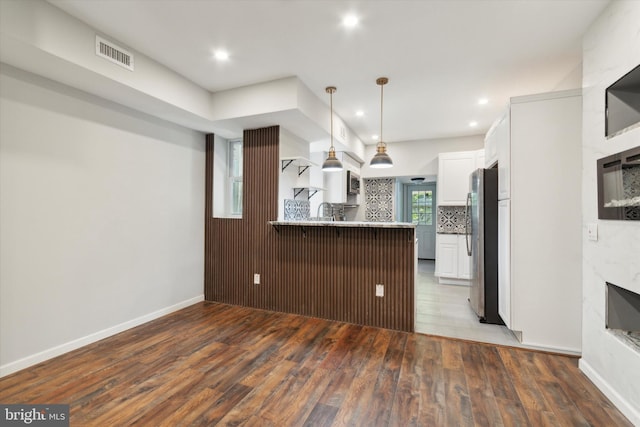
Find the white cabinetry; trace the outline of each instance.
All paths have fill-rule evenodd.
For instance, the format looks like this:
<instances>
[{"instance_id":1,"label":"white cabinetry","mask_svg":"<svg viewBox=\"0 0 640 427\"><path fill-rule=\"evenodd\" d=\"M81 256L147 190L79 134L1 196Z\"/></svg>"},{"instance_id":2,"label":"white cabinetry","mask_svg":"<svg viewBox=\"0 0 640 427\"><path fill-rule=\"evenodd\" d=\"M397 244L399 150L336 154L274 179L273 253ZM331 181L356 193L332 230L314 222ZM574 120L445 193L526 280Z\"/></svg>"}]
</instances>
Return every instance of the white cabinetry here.
<instances>
[{"instance_id":1,"label":"white cabinetry","mask_svg":"<svg viewBox=\"0 0 640 427\"><path fill-rule=\"evenodd\" d=\"M483 149L476 151L475 164L475 168L473 169L485 168L485 151L486 150Z\"/></svg>"},{"instance_id":2,"label":"white cabinetry","mask_svg":"<svg viewBox=\"0 0 640 427\"><path fill-rule=\"evenodd\" d=\"M510 115L508 110L507 112L497 123L495 127L494 136L497 151L498 173L498 200L506 199L510 197L511 167L510 154L511 150L510 145Z\"/></svg>"},{"instance_id":3,"label":"white cabinetry","mask_svg":"<svg viewBox=\"0 0 640 427\"><path fill-rule=\"evenodd\" d=\"M347 171L350 171L360 176L360 163L344 152L337 152L336 156L343 164L343 171L327 172L324 173L324 186L326 190L324 201L336 204L342 204L359 205L360 195L351 195L347 194Z\"/></svg>"},{"instance_id":4,"label":"white cabinetry","mask_svg":"<svg viewBox=\"0 0 640 427\"><path fill-rule=\"evenodd\" d=\"M496 163L498 162L498 146L496 130L497 126L499 122L496 122L489 130L486 135L484 141L485 161L483 167L488 168L492 167Z\"/></svg>"},{"instance_id":5,"label":"white cabinetry","mask_svg":"<svg viewBox=\"0 0 640 427\"><path fill-rule=\"evenodd\" d=\"M469 176L476 168L476 151L470 151L466 152L462 152L440 153L438 159L437 196L437 204L441 206L465 206L469 185Z\"/></svg>"},{"instance_id":6,"label":"white cabinetry","mask_svg":"<svg viewBox=\"0 0 640 427\"><path fill-rule=\"evenodd\" d=\"M502 125L508 138L498 138L498 155L500 198L498 211L499 231L499 312L508 327L516 332L523 343L559 351L581 352L582 287L581 272L582 225L580 220L581 204L581 153L582 103L580 90L575 90L513 98L503 124L498 123L497 132Z\"/></svg>"},{"instance_id":7,"label":"white cabinetry","mask_svg":"<svg viewBox=\"0 0 640 427\"><path fill-rule=\"evenodd\" d=\"M465 235L461 234L436 234L436 252L435 275L439 277L439 282L443 283L467 285L470 278L471 260L467 253Z\"/></svg>"},{"instance_id":8,"label":"white cabinetry","mask_svg":"<svg viewBox=\"0 0 640 427\"><path fill-rule=\"evenodd\" d=\"M485 160L484 149L473 151L440 153L439 158L437 202L438 206L465 206L469 187L469 175L478 168L484 168ZM467 256L465 234L436 234L436 262L435 275L439 277L439 283L468 285L471 277L471 257Z\"/></svg>"},{"instance_id":9,"label":"white cabinetry","mask_svg":"<svg viewBox=\"0 0 640 427\"><path fill-rule=\"evenodd\" d=\"M458 256L459 256L457 235L453 234L437 234L436 237L436 275L441 277L450 278L457 278L458 274Z\"/></svg>"},{"instance_id":10,"label":"white cabinetry","mask_svg":"<svg viewBox=\"0 0 640 427\"><path fill-rule=\"evenodd\" d=\"M498 203L498 296L498 312L507 327L511 329L512 322L511 319L511 286L510 279L511 279L510 268L510 200L500 200Z\"/></svg>"}]
</instances>

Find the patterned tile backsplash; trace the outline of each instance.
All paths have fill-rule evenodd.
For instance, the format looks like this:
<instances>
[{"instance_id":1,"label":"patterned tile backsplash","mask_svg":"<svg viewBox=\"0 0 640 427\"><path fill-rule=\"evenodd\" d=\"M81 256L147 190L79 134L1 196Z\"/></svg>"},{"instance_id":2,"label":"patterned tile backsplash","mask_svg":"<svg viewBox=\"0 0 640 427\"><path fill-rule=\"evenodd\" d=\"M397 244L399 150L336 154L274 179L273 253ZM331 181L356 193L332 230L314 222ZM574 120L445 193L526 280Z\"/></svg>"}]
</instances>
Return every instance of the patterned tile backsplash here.
<instances>
[{"instance_id":1,"label":"patterned tile backsplash","mask_svg":"<svg viewBox=\"0 0 640 427\"><path fill-rule=\"evenodd\" d=\"M465 206L437 206L437 223L436 232L443 234L465 234Z\"/></svg>"},{"instance_id":2,"label":"patterned tile backsplash","mask_svg":"<svg viewBox=\"0 0 640 427\"><path fill-rule=\"evenodd\" d=\"M392 222L394 213L393 207L394 201L394 194L395 178L372 178L364 180L366 206L365 213L365 220L373 222Z\"/></svg>"},{"instance_id":3,"label":"patterned tile backsplash","mask_svg":"<svg viewBox=\"0 0 640 427\"><path fill-rule=\"evenodd\" d=\"M308 220L310 216L310 202L307 200L300 200L284 199L284 221Z\"/></svg>"}]
</instances>

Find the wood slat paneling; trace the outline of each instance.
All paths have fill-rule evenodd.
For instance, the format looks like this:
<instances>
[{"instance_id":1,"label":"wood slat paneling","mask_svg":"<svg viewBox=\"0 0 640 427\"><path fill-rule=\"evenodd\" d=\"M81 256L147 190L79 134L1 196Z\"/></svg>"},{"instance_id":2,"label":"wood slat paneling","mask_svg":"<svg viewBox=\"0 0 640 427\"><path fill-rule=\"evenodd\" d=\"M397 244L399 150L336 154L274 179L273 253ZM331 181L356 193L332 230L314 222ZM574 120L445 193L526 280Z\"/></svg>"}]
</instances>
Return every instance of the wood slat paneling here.
<instances>
[{"instance_id":1,"label":"wood slat paneling","mask_svg":"<svg viewBox=\"0 0 640 427\"><path fill-rule=\"evenodd\" d=\"M205 258L205 296L206 300L329 319L405 331L413 331L414 277L414 231L410 229L329 228L319 227L280 227L279 231L269 225L268 221L277 220L278 204L279 150L279 126L244 131L243 198L243 219L212 218L213 134L207 137L207 195ZM375 297L375 287L377 283L385 285L385 297ZM253 273L261 274L261 285L253 285Z\"/></svg>"}]
</instances>

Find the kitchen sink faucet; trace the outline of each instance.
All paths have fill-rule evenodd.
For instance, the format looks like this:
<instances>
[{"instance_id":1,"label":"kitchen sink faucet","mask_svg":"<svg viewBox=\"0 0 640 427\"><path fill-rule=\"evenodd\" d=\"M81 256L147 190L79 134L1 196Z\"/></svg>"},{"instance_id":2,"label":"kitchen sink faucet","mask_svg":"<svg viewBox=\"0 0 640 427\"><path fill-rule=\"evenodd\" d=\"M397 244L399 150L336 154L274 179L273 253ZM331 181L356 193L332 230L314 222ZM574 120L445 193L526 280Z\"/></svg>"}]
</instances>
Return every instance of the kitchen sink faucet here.
<instances>
[{"instance_id":1,"label":"kitchen sink faucet","mask_svg":"<svg viewBox=\"0 0 640 427\"><path fill-rule=\"evenodd\" d=\"M333 207L332 203L328 202L321 202L319 206L318 205L317 217L320 218L320 213L323 206L324 205L328 205L331 210L330 214L329 216L331 217L331 221L334 221L335 219L333 213ZM322 215L323 217L326 215Z\"/></svg>"}]
</instances>

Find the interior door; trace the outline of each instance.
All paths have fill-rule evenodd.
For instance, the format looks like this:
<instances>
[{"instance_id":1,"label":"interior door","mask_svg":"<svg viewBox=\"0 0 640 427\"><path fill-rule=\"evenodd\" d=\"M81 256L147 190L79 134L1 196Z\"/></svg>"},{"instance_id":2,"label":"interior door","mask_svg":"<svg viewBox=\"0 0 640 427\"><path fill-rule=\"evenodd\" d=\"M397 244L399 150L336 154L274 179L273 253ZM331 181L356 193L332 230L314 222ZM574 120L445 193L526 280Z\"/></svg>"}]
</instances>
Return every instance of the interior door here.
<instances>
[{"instance_id":1,"label":"interior door","mask_svg":"<svg viewBox=\"0 0 640 427\"><path fill-rule=\"evenodd\" d=\"M406 185L406 216L405 221L410 222L416 225L416 236L418 240L418 258L423 259L435 259L436 232L436 187L435 183L429 183L418 185Z\"/></svg>"}]
</instances>

